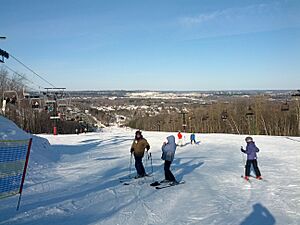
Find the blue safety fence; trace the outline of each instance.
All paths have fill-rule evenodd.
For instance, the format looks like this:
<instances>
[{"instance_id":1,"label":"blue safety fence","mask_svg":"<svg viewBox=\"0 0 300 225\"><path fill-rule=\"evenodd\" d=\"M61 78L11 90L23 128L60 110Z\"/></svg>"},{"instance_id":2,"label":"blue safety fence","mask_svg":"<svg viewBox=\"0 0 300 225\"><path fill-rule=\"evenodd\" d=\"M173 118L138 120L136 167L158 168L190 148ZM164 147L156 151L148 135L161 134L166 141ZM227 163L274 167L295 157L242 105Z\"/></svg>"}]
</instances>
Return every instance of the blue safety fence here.
<instances>
[{"instance_id":1,"label":"blue safety fence","mask_svg":"<svg viewBox=\"0 0 300 225\"><path fill-rule=\"evenodd\" d=\"M18 194L22 195L22 190L29 158L30 150L32 139L27 140L0 140L0 198L3 198ZM20 203L20 197L19 200ZM19 208L19 202L18 205Z\"/></svg>"}]
</instances>

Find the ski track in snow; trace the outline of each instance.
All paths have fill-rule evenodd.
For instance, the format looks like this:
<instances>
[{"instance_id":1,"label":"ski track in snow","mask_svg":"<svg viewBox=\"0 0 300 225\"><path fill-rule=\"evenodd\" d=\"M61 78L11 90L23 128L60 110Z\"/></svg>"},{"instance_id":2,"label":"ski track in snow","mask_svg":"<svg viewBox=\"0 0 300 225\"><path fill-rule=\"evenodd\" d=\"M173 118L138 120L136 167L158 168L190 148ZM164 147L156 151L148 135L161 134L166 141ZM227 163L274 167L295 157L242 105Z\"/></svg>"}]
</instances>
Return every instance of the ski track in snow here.
<instances>
[{"instance_id":1,"label":"ski track in snow","mask_svg":"<svg viewBox=\"0 0 300 225\"><path fill-rule=\"evenodd\" d=\"M178 180L186 180L185 184L169 188L157 190L149 185L154 181L163 179L163 162L160 158L161 154L161 144L170 133L160 132L143 132L144 137L149 141L151 148L154 172L153 176L131 181L129 185L123 185L118 178L128 176L130 157L129 151L135 131L130 129L120 128L106 128L103 132L78 135L39 135L48 139L51 144L47 154L51 153L51 160L47 161L39 160L30 162L29 169L25 184L20 210L16 213L17 196L0 200L0 225L5 224L24 225L47 224L68 224L72 225L91 224L127 224L131 225L150 224L193 224L226 225L230 224L245 225L255 224L266 225L281 224L300 225L300 192L299 155L300 143L283 137L254 136L257 146L262 150L258 154L258 162L263 177L267 178L263 182L250 177L250 183L244 180L239 176L244 173L244 156L240 151L240 146L244 144L245 135L207 134L197 134L197 139L201 141L199 145L193 145L187 144L183 147L178 147L171 169ZM144 164L148 173L151 171L150 162L144 158ZM135 172L133 159L132 160L132 176ZM297 136L292 140L300 140Z\"/></svg>"}]
</instances>

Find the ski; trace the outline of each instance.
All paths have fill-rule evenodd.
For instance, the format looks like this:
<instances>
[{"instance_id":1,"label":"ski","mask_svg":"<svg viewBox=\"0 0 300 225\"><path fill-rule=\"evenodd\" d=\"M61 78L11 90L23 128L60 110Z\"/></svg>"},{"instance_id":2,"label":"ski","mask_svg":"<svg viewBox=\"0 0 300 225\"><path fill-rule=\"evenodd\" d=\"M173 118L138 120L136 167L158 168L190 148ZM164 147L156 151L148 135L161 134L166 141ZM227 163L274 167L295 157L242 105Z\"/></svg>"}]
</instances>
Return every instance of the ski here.
<instances>
[{"instance_id":1,"label":"ski","mask_svg":"<svg viewBox=\"0 0 300 225\"><path fill-rule=\"evenodd\" d=\"M155 186L156 189L162 189L171 187L176 186L182 184L186 183L184 182L186 181L181 181L177 184L169 184L171 183L164 185Z\"/></svg>"},{"instance_id":2,"label":"ski","mask_svg":"<svg viewBox=\"0 0 300 225\"><path fill-rule=\"evenodd\" d=\"M250 175L249 177L250 178L250 177L256 179L254 180L262 181L266 182L267 181L263 178L259 179L254 176ZM246 180L245 177L244 175L241 175L241 179L242 178ZM251 179L247 180L248 181L250 182L250 180Z\"/></svg>"},{"instance_id":3,"label":"ski","mask_svg":"<svg viewBox=\"0 0 300 225\"><path fill-rule=\"evenodd\" d=\"M134 177L134 176L130 177L127 177L119 178L119 181L122 183L129 181L135 178Z\"/></svg>"},{"instance_id":4,"label":"ski","mask_svg":"<svg viewBox=\"0 0 300 225\"><path fill-rule=\"evenodd\" d=\"M143 178L145 178L144 179L148 177L152 177L152 175L148 175L150 174L143 176L145 177L134 177L127 179L119 180L121 184L122 182L124 186L125 185L128 185L133 183L137 183L134 181L141 180Z\"/></svg>"},{"instance_id":5,"label":"ski","mask_svg":"<svg viewBox=\"0 0 300 225\"><path fill-rule=\"evenodd\" d=\"M150 186L156 186L170 184L171 182L172 181L163 180L161 181L156 181L150 184Z\"/></svg>"},{"instance_id":6,"label":"ski","mask_svg":"<svg viewBox=\"0 0 300 225\"><path fill-rule=\"evenodd\" d=\"M250 179L248 177L248 180L244 178L246 177L243 175L241 175L241 177L243 180L248 182L251 183Z\"/></svg>"},{"instance_id":7,"label":"ski","mask_svg":"<svg viewBox=\"0 0 300 225\"><path fill-rule=\"evenodd\" d=\"M127 177L119 178L119 181L122 183L127 182L133 180L144 178L148 177L152 177L152 174L148 174L142 177L137 177L133 176L131 177Z\"/></svg>"}]
</instances>

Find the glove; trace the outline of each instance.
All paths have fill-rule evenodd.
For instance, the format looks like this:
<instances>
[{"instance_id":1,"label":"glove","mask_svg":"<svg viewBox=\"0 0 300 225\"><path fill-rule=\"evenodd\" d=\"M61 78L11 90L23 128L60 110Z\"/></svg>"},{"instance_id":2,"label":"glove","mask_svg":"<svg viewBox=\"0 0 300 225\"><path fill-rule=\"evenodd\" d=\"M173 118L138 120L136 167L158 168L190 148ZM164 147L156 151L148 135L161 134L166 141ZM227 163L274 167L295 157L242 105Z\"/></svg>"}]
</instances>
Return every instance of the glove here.
<instances>
[{"instance_id":1,"label":"glove","mask_svg":"<svg viewBox=\"0 0 300 225\"><path fill-rule=\"evenodd\" d=\"M130 150L131 154L134 152L134 148L130 148L132 149Z\"/></svg>"}]
</instances>

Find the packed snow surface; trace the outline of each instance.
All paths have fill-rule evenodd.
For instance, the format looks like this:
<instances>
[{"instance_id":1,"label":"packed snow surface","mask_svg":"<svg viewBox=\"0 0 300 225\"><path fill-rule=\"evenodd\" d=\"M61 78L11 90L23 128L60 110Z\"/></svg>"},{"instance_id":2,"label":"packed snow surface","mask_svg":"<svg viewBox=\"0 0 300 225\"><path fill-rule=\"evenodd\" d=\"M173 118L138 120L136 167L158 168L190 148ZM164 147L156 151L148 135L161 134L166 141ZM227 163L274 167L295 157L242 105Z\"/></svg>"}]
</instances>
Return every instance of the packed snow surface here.
<instances>
[{"instance_id":1,"label":"packed snow surface","mask_svg":"<svg viewBox=\"0 0 300 225\"><path fill-rule=\"evenodd\" d=\"M68 224L72 225L93 224L129 225L158 224L248 225L252 224L263 225L300 225L300 185L299 162L300 138L260 136L253 136L256 143L260 149L258 161L262 175L265 179L261 181L252 178L250 183L240 178L244 171L244 163L245 157L240 151L241 145L245 146L244 135L212 134L196 134L198 144L192 146L189 142L189 135L185 134L185 146L177 148L175 158L171 168L177 180L184 180L185 184L159 190L149 185L153 182L163 180L163 162L161 158L161 146L168 135L176 133L152 132L143 132L144 136L151 145L153 172L152 177L131 180L129 185L120 184L120 178L128 176L130 169L130 155L129 151L134 135L134 130L114 127L105 129L101 132L76 135L43 135L35 142L35 146L42 146L42 151L37 150L32 152L31 159L23 193L20 211L16 211L17 196L0 200L0 224L28 224L33 225ZM151 160L144 159L144 164L147 172L152 173ZM131 174L135 176L134 161L132 160ZM49 141L51 145L46 145L45 138Z\"/></svg>"}]
</instances>

